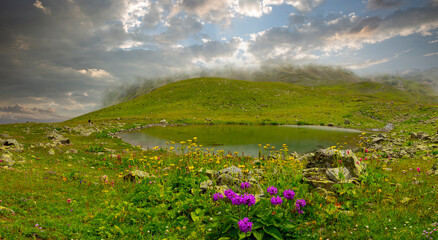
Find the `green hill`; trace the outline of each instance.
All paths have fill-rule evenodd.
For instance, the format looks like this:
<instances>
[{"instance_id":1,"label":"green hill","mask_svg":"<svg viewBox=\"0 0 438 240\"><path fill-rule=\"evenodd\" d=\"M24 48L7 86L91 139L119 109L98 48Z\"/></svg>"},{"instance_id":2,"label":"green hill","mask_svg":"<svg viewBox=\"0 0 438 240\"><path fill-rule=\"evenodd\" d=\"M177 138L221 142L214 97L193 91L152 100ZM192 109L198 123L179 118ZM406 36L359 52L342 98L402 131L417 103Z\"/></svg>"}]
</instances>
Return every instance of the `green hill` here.
<instances>
[{"instance_id":1,"label":"green hill","mask_svg":"<svg viewBox=\"0 0 438 240\"><path fill-rule=\"evenodd\" d=\"M268 124L328 124L343 125L346 118L358 126L368 125L372 126L381 125L389 121L394 121L398 116L407 112L415 112L420 109L434 109L437 105L417 94L399 90L389 85L372 82L364 82L316 87L302 86L289 83L244 81L219 78L197 78L175 82L164 86L129 101L105 108L70 120L74 122L91 120L95 121L113 119L138 119L148 122L157 122L163 119L175 123L179 122L186 123L245 123Z\"/></svg>"}]
</instances>

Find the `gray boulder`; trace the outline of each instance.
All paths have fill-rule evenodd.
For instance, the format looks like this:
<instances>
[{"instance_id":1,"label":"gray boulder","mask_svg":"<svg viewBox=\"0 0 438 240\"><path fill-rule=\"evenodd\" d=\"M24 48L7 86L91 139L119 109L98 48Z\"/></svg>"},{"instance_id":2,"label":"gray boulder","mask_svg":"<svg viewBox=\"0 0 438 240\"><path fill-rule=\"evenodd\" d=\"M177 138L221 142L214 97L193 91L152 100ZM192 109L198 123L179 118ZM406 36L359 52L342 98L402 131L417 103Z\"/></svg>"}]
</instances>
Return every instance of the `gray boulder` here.
<instances>
[{"instance_id":1,"label":"gray boulder","mask_svg":"<svg viewBox=\"0 0 438 240\"><path fill-rule=\"evenodd\" d=\"M69 139L62 136L62 135L55 132L53 132L48 135L47 136L48 139L53 141L56 144L61 144L63 145L70 144L70 140Z\"/></svg>"},{"instance_id":2,"label":"gray boulder","mask_svg":"<svg viewBox=\"0 0 438 240\"><path fill-rule=\"evenodd\" d=\"M14 159L13 161L12 159L12 155L10 154L2 154L0 164L0 166L8 166L10 167L14 165L15 163Z\"/></svg>"},{"instance_id":3,"label":"gray boulder","mask_svg":"<svg viewBox=\"0 0 438 240\"><path fill-rule=\"evenodd\" d=\"M232 166L216 172L211 170L202 170L210 179L201 183L200 188L204 193L208 190L213 190L216 192L224 193L224 190L231 189L237 193L243 194L244 193L254 194L257 199L264 197L264 193L257 179L262 179L262 174L261 170L255 170L248 173L244 173L239 167ZM243 182L250 182L250 188L244 190L240 187Z\"/></svg>"},{"instance_id":4,"label":"gray boulder","mask_svg":"<svg viewBox=\"0 0 438 240\"><path fill-rule=\"evenodd\" d=\"M322 149L317 151L314 156L308 159L308 163L303 171L303 177L305 181L313 185L313 186L323 188L329 190L337 183L356 183L359 176L365 172L366 167L363 163L359 161L355 154L350 150L338 150L329 148L327 149Z\"/></svg>"},{"instance_id":5,"label":"gray boulder","mask_svg":"<svg viewBox=\"0 0 438 240\"><path fill-rule=\"evenodd\" d=\"M435 163L432 167L428 172L431 174L433 174L438 175L438 163Z\"/></svg>"},{"instance_id":6,"label":"gray boulder","mask_svg":"<svg viewBox=\"0 0 438 240\"><path fill-rule=\"evenodd\" d=\"M130 181L134 182L137 179L151 178L155 178L155 176L146 172L139 170L135 170L133 171L132 171L123 177L124 180L126 181Z\"/></svg>"},{"instance_id":7,"label":"gray boulder","mask_svg":"<svg viewBox=\"0 0 438 240\"><path fill-rule=\"evenodd\" d=\"M23 151L23 146L20 144L19 144L17 140L13 139L8 139L4 140L2 145L7 147L8 150L15 151L19 151L19 152Z\"/></svg>"}]
</instances>

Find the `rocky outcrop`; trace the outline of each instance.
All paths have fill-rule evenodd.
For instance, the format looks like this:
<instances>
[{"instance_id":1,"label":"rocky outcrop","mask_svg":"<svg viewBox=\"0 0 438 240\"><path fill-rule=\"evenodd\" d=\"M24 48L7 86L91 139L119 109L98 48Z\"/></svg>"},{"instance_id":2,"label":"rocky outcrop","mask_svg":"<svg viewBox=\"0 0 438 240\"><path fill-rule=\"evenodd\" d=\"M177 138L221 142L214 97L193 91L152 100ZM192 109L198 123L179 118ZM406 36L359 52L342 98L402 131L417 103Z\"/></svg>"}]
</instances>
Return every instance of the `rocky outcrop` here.
<instances>
[{"instance_id":1,"label":"rocky outcrop","mask_svg":"<svg viewBox=\"0 0 438 240\"><path fill-rule=\"evenodd\" d=\"M11 151L15 151L19 152L23 151L23 147L17 140L13 139L8 139L4 140L1 140L0 142L1 142L4 149Z\"/></svg>"},{"instance_id":2,"label":"rocky outcrop","mask_svg":"<svg viewBox=\"0 0 438 240\"><path fill-rule=\"evenodd\" d=\"M305 181L313 185L313 186L330 190L334 184L341 183L356 183L358 182L357 178L365 172L366 166L361 162L351 150L340 150L328 148L329 149L322 149L315 152L314 156L307 159L308 163L303 171L303 177Z\"/></svg>"},{"instance_id":3,"label":"rocky outcrop","mask_svg":"<svg viewBox=\"0 0 438 240\"><path fill-rule=\"evenodd\" d=\"M435 163L432 167L428 172L430 173L428 174L433 174L438 175L438 163Z\"/></svg>"},{"instance_id":4,"label":"rocky outcrop","mask_svg":"<svg viewBox=\"0 0 438 240\"><path fill-rule=\"evenodd\" d=\"M70 144L70 140L69 139L62 136L62 135L55 132L50 133L47 137L48 139L54 141L52 142L58 145L62 145L61 144L63 145Z\"/></svg>"},{"instance_id":5,"label":"rocky outcrop","mask_svg":"<svg viewBox=\"0 0 438 240\"><path fill-rule=\"evenodd\" d=\"M207 175L210 179L201 183L200 186L201 189L204 193L208 190L213 190L216 192L224 193L224 190L231 189L237 193L241 194L246 193L252 194L258 199L264 197L264 193L257 179L261 179L263 174L260 170L249 171L248 173L244 173L240 168L233 166L230 167L226 168L219 171L206 170L202 170L203 173ZM250 182L250 187L244 190L240 187L243 182Z\"/></svg>"},{"instance_id":6,"label":"rocky outcrop","mask_svg":"<svg viewBox=\"0 0 438 240\"><path fill-rule=\"evenodd\" d=\"M12 156L13 155L5 153L7 154L2 154L0 160L0 166L6 166L10 167L14 165L16 161L12 160Z\"/></svg>"},{"instance_id":7,"label":"rocky outcrop","mask_svg":"<svg viewBox=\"0 0 438 240\"><path fill-rule=\"evenodd\" d=\"M123 177L124 180L126 181L130 181L134 182L137 179L154 178L155 178L155 176L146 172L139 170L135 170L133 171L132 171Z\"/></svg>"}]
</instances>

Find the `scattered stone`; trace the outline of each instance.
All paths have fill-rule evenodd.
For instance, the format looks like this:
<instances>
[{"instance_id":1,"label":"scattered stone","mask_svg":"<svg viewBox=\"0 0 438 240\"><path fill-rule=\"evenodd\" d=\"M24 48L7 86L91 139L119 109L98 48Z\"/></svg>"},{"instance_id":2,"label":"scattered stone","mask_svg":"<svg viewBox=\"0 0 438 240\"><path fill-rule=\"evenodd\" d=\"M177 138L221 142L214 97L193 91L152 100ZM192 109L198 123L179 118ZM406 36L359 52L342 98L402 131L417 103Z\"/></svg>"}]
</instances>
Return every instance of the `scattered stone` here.
<instances>
[{"instance_id":1,"label":"scattered stone","mask_svg":"<svg viewBox=\"0 0 438 240\"><path fill-rule=\"evenodd\" d=\"M123 177L124 180L126 181L130 181L134 182L137 179L151 178L155 178L155 176L143 171L139 170L135 170L133 171L132 171Z\"/></svg>"},{"instance_id":2,"label":"scattered stone","mask_svg":"<svg viewBox=\"0 0 438 240\"><path fill-rule=\"evenodd\" d=\"M71 150L67 150L66 153L77 154L78 152L78 150L74 149L69 149Z\"/></svg>"},{"instance_id":3,"label":"scattered stone","mask_svg":"<svg viewBox=\"0 0 438 240\"><path fill-rule=\"evenodd\" d=\"M2 154L0 161L0 166L8 166L10 167L14 165L15 163L16 162L12 160L12 155L10 154Z\"/></svg>"},{"instance_id":4,"label":"scattered stone","mask_svg":"<svg viewBox=\"0 0 438 240\"><path fill-rule=\"evenodd\" d=\"M385 139L381 137L377 137L375 138L374 138L370 141L374 144L378 144L383 142L384 140Z\"/></svg>"},{"instance_id":5,"label":"scattered stone","mask_svg":"<svg viewBox=\"0 0 438 240\"><path fill-rule=\"evenodd\" d=\"M55 153L54 149L50 149L48 152L48 154L52 156L56 154Z\"/></svg>"},{"instance_id":6,"label":"scattered stone","mask_svg":"<svg viewBox=\"0 0 438 240\"><path fill-rule=\"evenodd\" d=\"M332 123L328 123L327 126L332 127L335 125Z\"/></svg>"},{"instance_id":7,"label":"scattered stone","mask_svg":"<svg viewBox=\"0 0 438 240\"><path fill-rule=\"evenodd\" d=\"M434 164L430 170L428 171L431 175L432 174L438 175L438 163L434 163Z\"/></svg>"},{"instance_id":8,"label":"scattered stone","mask_svg":"<svg viewBox=\"0 0 438 240\"><path fill-rule=\"evenodd\" d=\"M351 124L351 122L347 119L345 119L344 124L347 125Z\"/></svg>"},{"instance_id":9,"label":"scattered stone","mask_svg":"<svg viewBox=\"0 0 438 240\"><path fill-rule=\"evenodd\" d=\"M161 124L167 124L168 123L166 119L163 119L158 122Z\"/></svg>"},{"instance_id":10,"label":"scattered stone","mask_svg":"<svg viewBox=\"0 0 438 240\"><path fill-rule=\"evenodd\" d=\"M382 130L386 132L389 132L393 130L394 129L394 125L391 123L387 123L383 129Z\"/></svg>"},{"instance_id":11,"label":"scattered stone","mask_svg":"<svg viewBox=\"0 0 438 240\"><path fill-rule=\"evenodd\" d=\"M48 139L53 141L53 143L58 144L67 145L65 144L70 144L70 140L67 138L66 138L54 131L55 132L53 132L48 135L47 136Z\"/></svg>"}]
</instances>

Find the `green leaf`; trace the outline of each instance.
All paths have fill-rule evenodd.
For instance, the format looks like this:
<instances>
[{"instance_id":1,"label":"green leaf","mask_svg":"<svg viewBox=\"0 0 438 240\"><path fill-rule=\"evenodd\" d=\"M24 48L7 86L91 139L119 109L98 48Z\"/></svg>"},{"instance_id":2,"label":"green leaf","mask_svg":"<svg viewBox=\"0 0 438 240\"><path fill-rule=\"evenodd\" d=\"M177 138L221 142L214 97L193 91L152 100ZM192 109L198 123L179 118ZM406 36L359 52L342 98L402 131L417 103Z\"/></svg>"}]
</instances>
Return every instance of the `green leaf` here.
<instances>
[{"instance_id":1,"label":"green leaf","mask_svg":"<svg viewBox=\"0 0 438 240\"><path fill-rule=\"evenodd\" d=\"M217 240L229 240L232 238L228 237L222 237Z\"/></svg>"},{"instance_id":2,"label":"green leaf","mask_svg":"<svg viewBox=\"0 0 438 240\"><path fill-rule=\"evenodd\" d=\"M263 240L264 232L262 231L254 231L252 232L254 236L257 240Z\"/></svg>"},{"instance_id":3,"label":"green leaf","mask_svg":"<svg viewBox=\"0 0 438 240\"><path fill-rule=\"evenodd\" d=\"M281 234L276 227L272 226L269 226L264 229L265 232L273 237L278 240L283 240L283 238Z\"/></svg>"}]
</instances>

